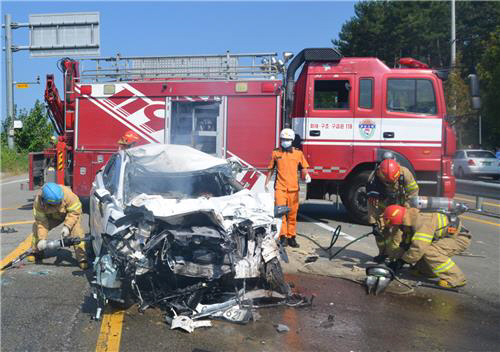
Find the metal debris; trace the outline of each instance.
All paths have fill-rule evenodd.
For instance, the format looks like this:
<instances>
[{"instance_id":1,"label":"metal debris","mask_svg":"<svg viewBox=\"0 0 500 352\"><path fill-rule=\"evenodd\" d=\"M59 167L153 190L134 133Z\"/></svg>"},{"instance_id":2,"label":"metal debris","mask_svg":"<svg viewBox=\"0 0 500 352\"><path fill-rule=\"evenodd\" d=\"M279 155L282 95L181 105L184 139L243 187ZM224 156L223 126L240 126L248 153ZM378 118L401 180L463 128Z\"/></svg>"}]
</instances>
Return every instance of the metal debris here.
<instances>
[{"instance_id":1,"label":"metal debris","mask_svg":"<svg viewBox=\"0 0 500 352\"><path fill-rule=\"evenodd\" d=\"M316 255L312 255L307 257L306 256L305 263L311 263L317 261L319 258L320 257Z\"/></svg>"},{"instance_id":2,"label":"metal debris","mask_svg":"<svg viewBox=\"0 0 500 352\"><path fill-rule=\"evenodd\" d=\"M276 330L280 333L289 332L290 330L288 326L283 324L276 324L275 326Z\"/></svg>"},{"instance_id":3,"label":"metal debris","mask_svg":"<svg viewBox=\"0 0 500 352\"><path fill-rule=\"evenodd\" d=\"M329 314L327 320L324 321L320 323L320 327L325 328L329 328L333 326L334 324L334 316L333 314Z\"/></svg>"},{"instance_id":4,"label":"metal debris","mask_svg":"<svg viewBox=\"0 0 500 352\"><path fill-rule=\"evenodd\" d=\"M176 329L178 328L187 331L188 333L192 333L193 332L195 328L204 327L211 327L212 325L210 320L203 320L195 321L186 316L180 315L173 317L171 325L171 329Z\"/></svg>"}]
</instances>

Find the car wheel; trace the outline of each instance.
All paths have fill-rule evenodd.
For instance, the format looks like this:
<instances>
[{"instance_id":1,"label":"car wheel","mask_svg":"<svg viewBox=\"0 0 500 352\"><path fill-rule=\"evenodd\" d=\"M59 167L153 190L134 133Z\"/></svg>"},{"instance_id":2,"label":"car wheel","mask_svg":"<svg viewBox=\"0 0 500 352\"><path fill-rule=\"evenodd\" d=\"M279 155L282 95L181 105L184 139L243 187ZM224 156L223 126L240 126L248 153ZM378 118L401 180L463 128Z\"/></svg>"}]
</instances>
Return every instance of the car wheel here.
<instances>
[{"instance_id":1,"label":"car wheel","mask_svg":"<svg viewBox=\"0 0 500 352\"><path fill-rule=\"evenodd\" d=\"M367 170L368 171L363 171L354 176L347 184L347 188L341 194L341 198L342 202L347 209L352 219L359 223L368 224L368 211L367 206L366 185L370 176L373 171Z\"/></svg>"},{"instance_id":2,"label":"car wheel","mask_svg":"<svg viewBox=\"0 0 500 352\"><path fill-rule=\"evenodd\" d=\"M289 295L291 290L288 284L286 283L281 265L277 257L273 259L266 263L265 274L265 278L271 290L284 294Z\"/></svg>"}]
</instances>

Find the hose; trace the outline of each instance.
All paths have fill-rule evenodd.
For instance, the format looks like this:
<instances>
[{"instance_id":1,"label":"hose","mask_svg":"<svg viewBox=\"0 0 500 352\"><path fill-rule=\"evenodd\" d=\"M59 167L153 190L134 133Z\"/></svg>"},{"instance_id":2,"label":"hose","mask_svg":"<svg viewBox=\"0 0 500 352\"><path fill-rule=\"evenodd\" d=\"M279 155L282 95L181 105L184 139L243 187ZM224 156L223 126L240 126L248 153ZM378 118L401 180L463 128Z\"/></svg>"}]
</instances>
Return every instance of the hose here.
<instances>
[{"instance_id":1,"label":"hose","mask_svg":"<svg viewBox=\"0 0 500 352\"><path fill-rule=\"evenodd\" d=\"M334 246L338 239L340 235L341 231L341 225L338 225L334 231L333 230L332 236L329 247L324 247L321 245L316 241L308 236L301 234L297 235L305 238L309 240L315 244L321 249L329 254L329 260L331 260L342 251L349 246L354 243L374 233L371 231L351 241L344 246L342 247L333 254L330 254L330 252L331 248Z\"/></svg>"}]
</instances>

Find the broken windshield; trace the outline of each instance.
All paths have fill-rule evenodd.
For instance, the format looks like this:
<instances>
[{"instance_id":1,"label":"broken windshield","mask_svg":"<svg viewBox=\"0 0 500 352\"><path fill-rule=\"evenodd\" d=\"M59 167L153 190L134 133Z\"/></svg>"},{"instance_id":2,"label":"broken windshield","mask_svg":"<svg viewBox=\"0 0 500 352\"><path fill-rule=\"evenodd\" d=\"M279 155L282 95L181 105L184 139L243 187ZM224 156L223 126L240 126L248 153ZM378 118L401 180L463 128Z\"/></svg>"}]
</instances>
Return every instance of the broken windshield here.
<instances>
[{"instance_id":1,"label":"broken windshield","mask_svg":"<svg viewBox=\"0 0 500 352\"><path fill-rule=\"evenodd\" d=\"M124 199L127 204L135 197L140 194L155 195L159 195L165 198L178 199L205 197L218 197L232 194L242 189L242 187L233 177L231 173L231 169L229 165L220 165L204 170L192 172L151 172L146 170L142 165L131 162L126 167L124 183Z\"/></svg>"}]
</instances>

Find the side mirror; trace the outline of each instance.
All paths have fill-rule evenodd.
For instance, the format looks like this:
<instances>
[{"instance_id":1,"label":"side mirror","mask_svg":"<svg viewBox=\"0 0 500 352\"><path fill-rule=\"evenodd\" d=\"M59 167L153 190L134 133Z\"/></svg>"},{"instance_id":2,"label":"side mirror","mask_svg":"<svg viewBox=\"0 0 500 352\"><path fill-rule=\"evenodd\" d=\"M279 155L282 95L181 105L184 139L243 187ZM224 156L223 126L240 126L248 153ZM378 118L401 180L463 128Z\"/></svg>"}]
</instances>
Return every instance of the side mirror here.
<instances>
[{"instance_id":1,"label":"side mirror","mask_svg":"<svg viewBox=\"0 0 500 352\"><path fill-rule=\"evenodd\" d=\"M469 84L471 100L471 105L472 109L477 110L479 110L481 107L480 91L479 84L479 80L476 74L471 74L468 76L469 80Z\"/></svg>"},{"instance_id":2,"label":"side mirror","mask_svg":"<svg viewBox=\"0 0 500 352\"><path fill-rule=\"evenodd\" d=\"M230 165L233 176L235 176L243 171L244 167L243 166L240 162L234 159L228 159L228 161Z\"/></svg>"},{"instance_id":3,"label":"side mirror","mask_svg":"<svg viewBox=\"0 0 500 352\"><path fill-rule=\"evenodd\" d=\"M96 191L95 189L94 195L99 201L103 203L107 203L112 202L111 195L108 190L102 189L97 189Z\"/></svg>"},{"instance_id":4,"label":"side mirror","mask_svg":"<svg viewBox=\"0 0 500 352\"><path fill-rule=\"evenodd\" d=\"M286 206L275 206L274 209L274 217L276 218L280 218L290 212L290 208Z\"/></svg>"}]
</instances>

